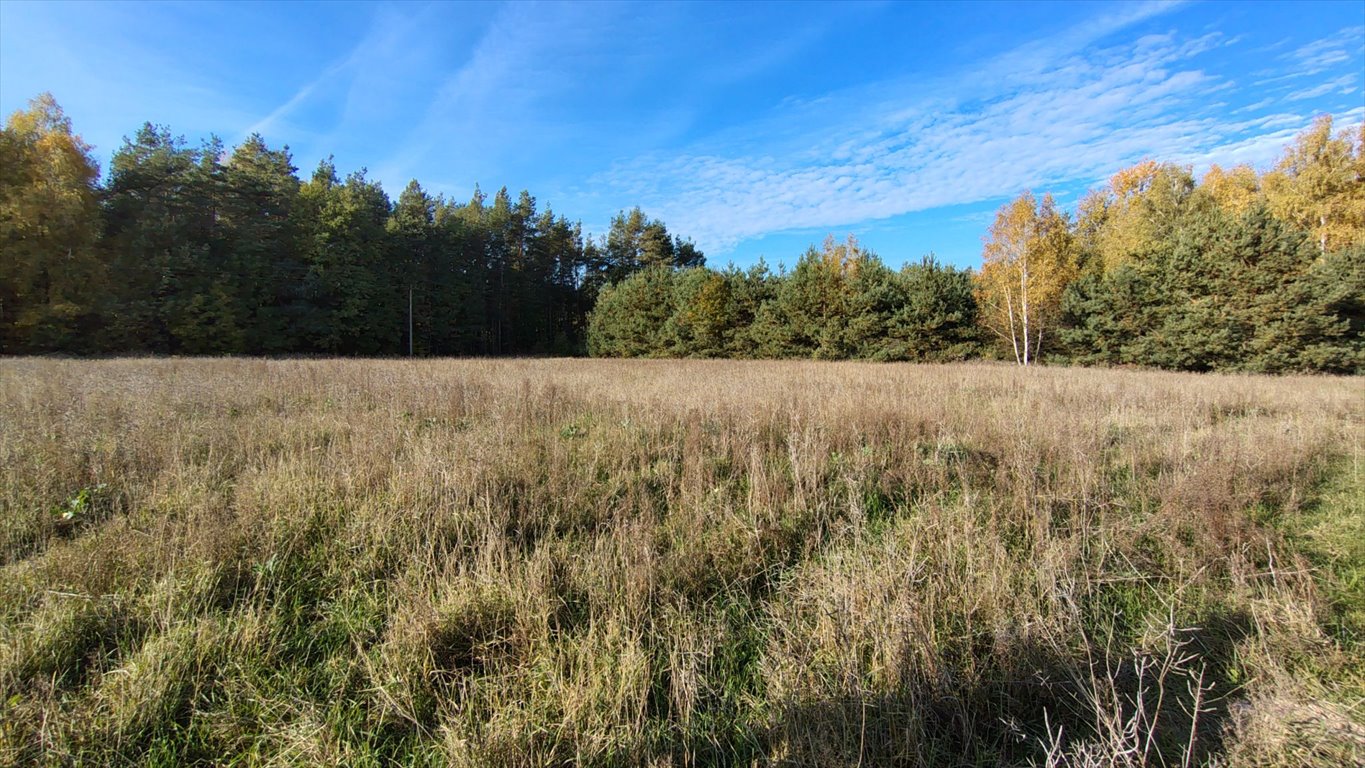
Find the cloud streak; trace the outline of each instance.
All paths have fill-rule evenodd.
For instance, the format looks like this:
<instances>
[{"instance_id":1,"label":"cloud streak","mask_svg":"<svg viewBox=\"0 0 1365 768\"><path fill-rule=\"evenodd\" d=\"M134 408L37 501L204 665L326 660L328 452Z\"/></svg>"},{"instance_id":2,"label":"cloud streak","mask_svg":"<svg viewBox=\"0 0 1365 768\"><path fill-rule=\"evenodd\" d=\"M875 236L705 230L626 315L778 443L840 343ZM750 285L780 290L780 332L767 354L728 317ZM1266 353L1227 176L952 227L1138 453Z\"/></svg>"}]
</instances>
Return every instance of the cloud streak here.
<instances>
[{"instance_id":1,"label":"cloud streak","mask_svg":"<svg viewBox=\"0 0 1365 768\"><path fill-rule=\"evenodd\" d=\"M1202 54L1232 44L1216 33L1185 40L1174 34L1147 35L1121 44L1103 43L1112 33L1170 10L1168 5L1147 5L1078 26L1056 37L1013 49L950 81L887 84L791 106L771 124L807 124L811 128L765 140L772 125L742 126L732 134L750 133L748 140L725 140L678 155L651 154L621 162L592 180L643 204L712 253L724 254L743 241L773 233L844 227L913 212L998 199L1025 189L1093 182L1144 156L1206 165L1209 157L1264 163L1309 116L1283 109L1267 115L1253 114L1275 105L1268 100L1252 106L1244 119L1233 119L1212 97L1236 91L1236 83L1200 68ZM1349 76L1314 88L1306 98L1353 87ZM1334 58L1302 49L1290 54L1297 60L1330 65ZM768 143L768 151L751 151Z\"/></svg>"}]
</instances>

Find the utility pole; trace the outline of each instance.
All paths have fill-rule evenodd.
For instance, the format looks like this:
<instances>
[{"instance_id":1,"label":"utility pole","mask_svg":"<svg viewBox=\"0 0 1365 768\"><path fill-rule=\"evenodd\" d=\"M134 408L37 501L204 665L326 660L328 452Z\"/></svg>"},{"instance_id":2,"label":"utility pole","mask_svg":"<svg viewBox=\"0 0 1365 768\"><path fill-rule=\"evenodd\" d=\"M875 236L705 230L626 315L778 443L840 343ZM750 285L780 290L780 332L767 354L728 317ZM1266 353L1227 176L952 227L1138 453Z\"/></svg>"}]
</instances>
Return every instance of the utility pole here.
<instances>
[{"instance_id":1,"label":"utility pole","mask_svg":"<svg viewBox=\"0 0 1365 768\"><path fill-rule=\"evenodd\" d=\"M409 345L409 357L413 356L414 343L413 336L413 288L410 284L409 293L409 306L408 321Z\"/></svg>"}]
</instances>

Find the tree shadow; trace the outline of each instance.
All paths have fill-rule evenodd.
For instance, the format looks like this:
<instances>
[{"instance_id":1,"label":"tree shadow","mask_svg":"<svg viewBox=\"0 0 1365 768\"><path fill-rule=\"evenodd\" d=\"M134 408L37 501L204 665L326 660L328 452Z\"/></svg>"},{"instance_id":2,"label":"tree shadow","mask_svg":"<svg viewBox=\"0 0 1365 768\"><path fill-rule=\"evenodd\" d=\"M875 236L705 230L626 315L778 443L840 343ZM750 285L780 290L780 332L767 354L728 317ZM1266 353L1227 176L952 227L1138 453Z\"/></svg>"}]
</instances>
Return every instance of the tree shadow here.
<instances>
[{"instance_id":1,"label":"tree shadow","mask_svg":"<svg viewBox=\"0 0 1365 768\"><path fill-rule=\"evenodd\" d=\"M1130 743L1141 757L1132 764L1167 765L1202 764L1224 752L1224 725L1238 690L1233 673L1234 645L1253 631L1250 618L1243 613L1222 613L1210 617L1198 628L1173 633L1175 657L1168 658L1095 648L1061 651L1053 644L1021 638L1004 645L973 647L971 657L932 676L907 674L901 684L876 694L854 693L778 703L766 727L755 730L759 753L768 756L758 764L805 766L923 766L1020 765L1045 762L1050 747L1056 755L1103 752L1107 745L1120 748L1118 726L1136 724Z\"/></svg>"}]
</instances>

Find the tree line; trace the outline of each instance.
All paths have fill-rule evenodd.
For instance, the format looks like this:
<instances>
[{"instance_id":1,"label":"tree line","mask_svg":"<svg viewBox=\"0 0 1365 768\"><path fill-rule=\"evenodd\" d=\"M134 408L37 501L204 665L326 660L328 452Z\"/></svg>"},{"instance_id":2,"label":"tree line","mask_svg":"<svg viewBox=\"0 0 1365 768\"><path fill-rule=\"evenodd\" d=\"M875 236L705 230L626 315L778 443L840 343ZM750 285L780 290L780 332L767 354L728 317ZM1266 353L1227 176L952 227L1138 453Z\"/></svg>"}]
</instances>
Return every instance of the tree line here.
<instances>
[{"instance_id":1,"label":"tree line","mask_svg":"<svg viewBox=\"0 0 1365 768\"><path fill-rule=\"evenodd\" d=\"M602 290L589 321L588 344L591 355L614 356L863 359L882 361L956 361L979 354L981 346L971 272L939 264L932 256L895 272L851 237L843 244L827 238L822 249L810 248L790 271L773 272L762 262L747 270L715 270L702 266L681 270L654 268L641 271Z\"/></svg>"},{"instance_id":2,"label":"tree line","mask_svg":"<svg viewBox=\"0 0 1365 768\"><path fill-rule=\"evenodd\" d=\"M466 203L431 195L413 180L394 202L363 170L341 177L329 158L303 182L288 153L253 135L229 153L217 138L194 148L165 128L146 124L115 153L107 181L56 102L46 93L10 118L0 135L0 347L7 353L329 354L374 355L591 354L601 356L791 358L945 361L977 357L1198 370L1365 372L1365 126L1334 133L1331 118L1322 117L1288 146L1272 170L1214 167L1198 181L1189 166L1149 161L1121 170L1068 213L1049 195L1023 194L1001 207L986 235L979 271L941 265L931 256L895 271L853 239L807 250L792 268L709 269L700 250L636 208L614 217L607 235L595 239L524 191L514 200L504 187L489 200L478 188Z\"/></svg>"},{"instance_id":3,"label":"tree line","mask_svg":"<svg viewBox=\"0 0 1365 768\"><path fill-rule=\"evenodd\" d=\"M1051 195L1023 194L1001 207L985 237L982 268L974 273L941 266L931 258L894 272L853 240L808 251L791 272L771 273L763 264L749 271L659 270L639 273L604 290L589 320L588 349L596 355L845 358L930 361L994 356L1027 365L1039 362L1144 366L1196 371L1365 373L1365 127L1333 133L1331 117L1322 117L1288 146L1274 168L1261 174L1246 164L1227 170L1215 166L1198 182L1188 166L1147 161L1123 170L1082 198L1074 215L1060 208Z\"/></svg>"},{"instance_id":4,"label":"tree line","mask_svg":"<svg viewBox=\"0 0 1365 768\"><path fill-rule=\"evenodd\" d=\"M600 288L646 266L691 267L705 261L701 251L637 209L616 215L606 236L596 240L524 191L514 200L504 187L490 199L477 188L466 203L431 195L413 180L394 201L363 170L342 176L329 158L305 181L298 177L288 149L273 149L257 134L228 152L218 138L193 147L164 127L146 124L114 154L108 178L101 186L99 168L55 100L46 93L9 118L0 136L0 345L6 353L77 353L448 355L579 353L585 348L586 317Z\"/></svg>"},{"instance_id":5,"label":"tree line","mask_svg":"<svg viewBox=\"0 0 1365 768\"><path fill-rule=\"evenodd\" d=\"M1128 364L1197 371L1232 370L1276 373L1298 371L1365 373L1365 125L1333 134L1332 119L1324 115L1287 147L1276 166L1262 174L1246 164L1226 170L1215 165L1197 182L1188 166L1147 161L1123 170L1081 200L1073 217L1059 210L1049 195L1040 200L1026 193L1002 208L990 229L976 286L982 320L1006 354L1024 365L1036 359L1066 359L1085 364Z\"/></svg>"}]
</instances>

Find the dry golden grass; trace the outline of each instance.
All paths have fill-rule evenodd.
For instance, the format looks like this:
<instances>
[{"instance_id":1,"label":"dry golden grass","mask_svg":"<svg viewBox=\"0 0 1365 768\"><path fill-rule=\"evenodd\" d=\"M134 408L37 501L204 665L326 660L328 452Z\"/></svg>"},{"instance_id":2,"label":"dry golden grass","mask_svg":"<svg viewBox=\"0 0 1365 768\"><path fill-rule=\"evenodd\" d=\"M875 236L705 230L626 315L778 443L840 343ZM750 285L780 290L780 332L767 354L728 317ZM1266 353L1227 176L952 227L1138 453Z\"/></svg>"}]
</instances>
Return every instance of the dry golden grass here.
<instances>
[{"instance_id":1,"label":"dry golden grass","mask_svg":"<svg viewBox=\"0 0 1365 768\"><path fill-rule=\"evenodd\" d=\"M1152 372L838 363L550 360L465 361L51 360L0 360L0 761L14 764L515 765L1284 765L1363 760L1365 553L1354 537L1365 528L1365 384L1358 379L1201 376ZM1315 725L1278 728L1282 712Z\"/></svg>"}]
</instances>

